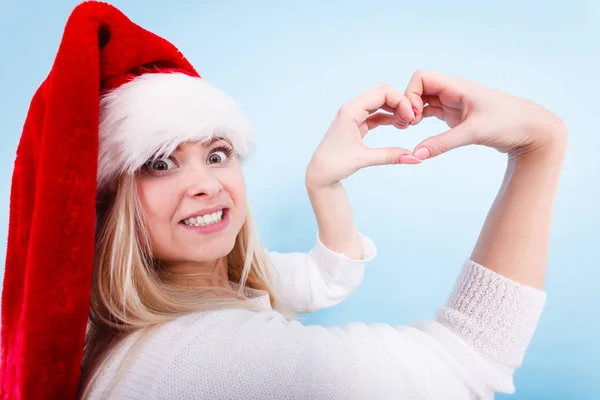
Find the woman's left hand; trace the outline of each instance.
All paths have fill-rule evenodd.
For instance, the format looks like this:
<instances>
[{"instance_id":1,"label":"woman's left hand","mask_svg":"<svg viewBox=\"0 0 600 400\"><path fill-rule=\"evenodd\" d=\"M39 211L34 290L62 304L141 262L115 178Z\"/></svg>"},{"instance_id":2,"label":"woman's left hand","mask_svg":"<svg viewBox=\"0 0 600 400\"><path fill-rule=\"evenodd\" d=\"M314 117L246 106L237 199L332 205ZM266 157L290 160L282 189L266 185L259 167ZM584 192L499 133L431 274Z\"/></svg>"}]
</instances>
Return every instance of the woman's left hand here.
<instances>
[{"instance_id":1,"label":"woman's left hand","mask_svg":"<svg viewBox=\"0 0 600 400\"><path fill-rule=\"evenodd\" d=\"M505 93L468 80L428 71L419 71L411 78L405 93L415 108L417 125L425 117L435 117L447 123L450 129L438 135L428 138L417 145L413 155L422 160L436 156L456 148L471 145L483 145L508 154L510 159L519 158L524 155L537 152L541 149L551 149L559 154L564 152L566 145L566 127L559 117L534 102Z\"/></svg>"},{"instance_id":2,"label":"woman's left hand","mask_svg":"<svg viewBox=\"0 0 600 400\"><path fill-rule=\"evenodd\" d=\"M334 185L362 168L370 166L401 163L410 164L417 164L421 161L413 156L411 151L406 149L397 147L381 148L369 148L363 143L363 139L370 130L382 125L392 125L399 129L406 129L410 124L415 122L415 113L409 100L400 92L385 84L380 84L366 91L350 102L341 107L327 132L313 155L306 172L307 184L312 187L326 187Z\"/></svg>"}]
</instances>

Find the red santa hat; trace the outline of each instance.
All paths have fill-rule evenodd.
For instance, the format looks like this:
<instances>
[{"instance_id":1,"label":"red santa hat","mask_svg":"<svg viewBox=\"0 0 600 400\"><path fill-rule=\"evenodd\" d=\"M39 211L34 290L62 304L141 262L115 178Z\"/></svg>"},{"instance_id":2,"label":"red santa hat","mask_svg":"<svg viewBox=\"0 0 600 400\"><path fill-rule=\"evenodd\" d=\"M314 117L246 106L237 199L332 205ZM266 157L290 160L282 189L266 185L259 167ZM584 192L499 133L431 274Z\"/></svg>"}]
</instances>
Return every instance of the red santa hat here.
<instances>
[{"instance_id":1,"label":"red santa hat","mask_svg":"<svg viewBox=\"0 0 600 400\"><path fill-rule=\"evenodd\" d=\"M18 147L11 188L8 242L2 298L0 385L0 399L74 399L77 394L84 339L88 316L93 262L97 193L107 191L118 175L133 172L154 156L169 154L179 143L221 137L228 139L240 157L244 157L252 147L250 126L231 98L201 77L187 60L171 43L135 24L117 9L105 3L86 2L75 8L69 19L52 69L33 97Z\"/></svg>"}]
</instances>

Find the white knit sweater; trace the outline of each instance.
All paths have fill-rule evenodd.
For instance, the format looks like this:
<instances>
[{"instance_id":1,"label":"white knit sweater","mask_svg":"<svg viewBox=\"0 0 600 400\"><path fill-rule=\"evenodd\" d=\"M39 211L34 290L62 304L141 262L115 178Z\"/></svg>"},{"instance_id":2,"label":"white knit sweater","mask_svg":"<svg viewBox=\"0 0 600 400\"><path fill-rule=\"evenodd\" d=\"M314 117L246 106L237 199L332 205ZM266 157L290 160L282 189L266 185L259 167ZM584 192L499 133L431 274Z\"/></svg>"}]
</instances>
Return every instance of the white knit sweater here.
<instances>
[{"instance_id":1,"label":"white knit sweater","mask_svg":"<svg viewBox=\"0 0 600 400\"><path fill-rule=\"evenodd\" d=\"M448 303L438 311L436 320L420 322L410 326L355 323L340 327L305 326L298 322L288 321L270 307L268 294L252 291L254 301L263 307L265 311L225 310L195 313L175 320L143 338L138 333L124 341L103 371L92 392L91 399L228 399L320 399L492 399L495 392L514 392L513 373L521 363L544 306L545 293L507 279L471 261L466 261ZM279 274L278 289L299 312L307 312L337 304L353 292L363 279L365 263L375 257L375 245L363 235L365 261L353 261L324 247L320 240L308 254L299 253L285 254L270 252L273 268Z\"/></svg>"}]
</instances>

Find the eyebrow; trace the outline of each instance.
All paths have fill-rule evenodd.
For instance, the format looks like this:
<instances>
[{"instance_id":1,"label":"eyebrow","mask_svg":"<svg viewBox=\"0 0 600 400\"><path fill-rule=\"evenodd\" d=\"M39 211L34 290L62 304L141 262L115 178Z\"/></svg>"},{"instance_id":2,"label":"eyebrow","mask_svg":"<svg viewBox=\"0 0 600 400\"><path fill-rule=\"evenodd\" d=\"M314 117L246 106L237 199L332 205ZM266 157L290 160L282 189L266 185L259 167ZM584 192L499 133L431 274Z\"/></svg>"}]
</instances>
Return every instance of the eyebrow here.
<instances>
[{"instance_id":1,"label":"eyebrow","mask_svg":"<svg viewBox=\"0 0 600 400\"><path fill-rule=\"evenodd\" d=\"M233 144L226 138L222 136L214 136L210 141L206 142L203 142L204 146L209 147L215 143L216 142L223 141L233 147ZM181 151L181 146L185 143L180 143L182 144L178 144L173 153L180 151Z\"/></svg>"}]
</instances>

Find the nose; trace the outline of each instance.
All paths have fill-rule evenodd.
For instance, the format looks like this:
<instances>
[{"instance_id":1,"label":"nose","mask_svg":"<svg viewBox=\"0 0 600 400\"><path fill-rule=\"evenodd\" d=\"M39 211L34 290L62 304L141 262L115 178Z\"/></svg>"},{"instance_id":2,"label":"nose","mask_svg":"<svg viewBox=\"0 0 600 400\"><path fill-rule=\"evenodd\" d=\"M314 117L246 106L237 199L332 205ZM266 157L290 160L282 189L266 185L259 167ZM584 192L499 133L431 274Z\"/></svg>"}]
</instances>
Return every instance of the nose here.
<instances>
[{"instance_id":1,"label":"nose","mask_svg":"<svg viewBox=\"0 0 600 400\"><path fill-rule=\"evenodd\" d=\"M206 167L196 168L190 169L187 179L186 192L189 197L204 197L211 198L217 195L224 188L215 175L214 170Z\"/></svg>"}]
</instances>

